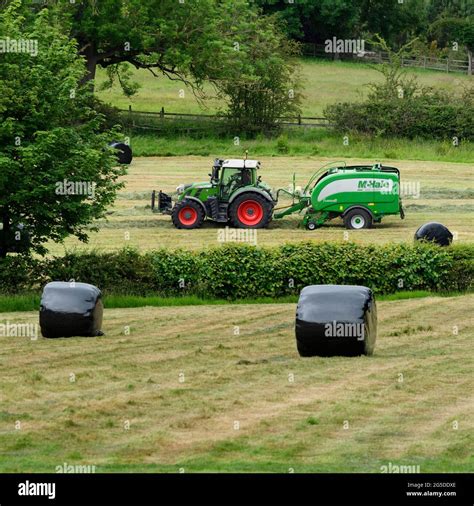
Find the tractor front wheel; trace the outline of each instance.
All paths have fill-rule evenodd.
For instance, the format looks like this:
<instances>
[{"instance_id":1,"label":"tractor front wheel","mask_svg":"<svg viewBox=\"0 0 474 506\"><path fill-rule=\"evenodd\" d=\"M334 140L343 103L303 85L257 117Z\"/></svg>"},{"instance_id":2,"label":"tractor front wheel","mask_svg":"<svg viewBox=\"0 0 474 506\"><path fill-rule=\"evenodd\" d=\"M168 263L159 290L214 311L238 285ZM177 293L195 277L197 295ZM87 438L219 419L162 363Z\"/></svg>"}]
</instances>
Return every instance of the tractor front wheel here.
<instances>
[{"instance_id":1,"label":"tractor front wheel","mask_svg":"<svg viewBox=\"0 0 474 506\"><path fill-rule=\"evenodd\" d=\"M204 220L204 213L202 207L195 201L185 199L175 205L172 212L172 221L175 227L179 229L190 229L199 228L202 224Z\"/></svg>"},{"instance_id":2,"label":"tractor front wheel","mask_svg":"<svg viewBox=\"0 0 474 506\"><path fill-rule=\"evenodd\" d=\"M272 219L272 215L273 207L272 203L262 196L256 193L255 194L247 193L239 196L231 203L229 214L232 225L237 228L249 228L253 229L266 227Z\"/></svg>"},{"instance_id":3,"label":"tractor front wheel","mask_svg":"<svg viewBox=\"0 0 474 506\"><path fill-rule=\"evenodd\" d=\"M344 217L344 224L347 229L359 229L370 228L372 225L372 218L369 212L363 209L353 209L347 213Z\"/></svg>"}]
</instances>

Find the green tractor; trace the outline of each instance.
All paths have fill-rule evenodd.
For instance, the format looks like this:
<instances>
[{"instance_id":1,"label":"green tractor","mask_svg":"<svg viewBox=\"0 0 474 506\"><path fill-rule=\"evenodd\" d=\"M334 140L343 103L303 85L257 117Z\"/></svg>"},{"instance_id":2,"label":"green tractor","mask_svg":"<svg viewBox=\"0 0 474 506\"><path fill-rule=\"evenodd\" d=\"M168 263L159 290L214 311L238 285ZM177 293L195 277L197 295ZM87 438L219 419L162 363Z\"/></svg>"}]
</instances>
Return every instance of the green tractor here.
<instances>
[{"instance_id":1,"label":"green tractor","mask_svg":"<svg viewBox=\"0 0 474 506\"><path fill-rule=\"evenodd\" d=\"M205 182L181 185L176 188L176 201L174 207L172 197L160 191L152 193L152 210L171 215L174 226L180 229L192 229L201 227L206 218L221 223L228 223L237 228L262 228L267 226L271 220L275 203L269 186L263 182L257 172L261 163L255 160L231 159L227 160L215 159L209 182Z\"/></svg>"}]
</instances>

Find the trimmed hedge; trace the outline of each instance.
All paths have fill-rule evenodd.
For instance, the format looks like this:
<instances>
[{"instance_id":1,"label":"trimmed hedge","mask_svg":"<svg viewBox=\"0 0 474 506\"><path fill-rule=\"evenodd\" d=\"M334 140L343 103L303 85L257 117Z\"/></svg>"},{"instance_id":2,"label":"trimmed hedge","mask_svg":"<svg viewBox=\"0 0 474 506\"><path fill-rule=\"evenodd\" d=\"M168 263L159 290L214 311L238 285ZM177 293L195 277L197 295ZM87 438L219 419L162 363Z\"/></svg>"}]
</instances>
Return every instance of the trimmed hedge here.
<instances>
[{"instance_id":1,"label":"trimmed hedge","mask_svg":"<svg viewBox=\"0 0 474 506\"><path fill-rule=\"evenodd\" d=\"M232 299L296 295L304 286L312 284L360 284L372 288L375 293L394 293L401 290L460 291L471 290L474 276L474 245L459 245L443 248L426 243L377 245L364 246L353 243L319 243L305 242L268 248L229 244L221 247L194 252L185 250L159 250L142 254L131 248L109 253L70 253L64 256L40 260L12 255L0 261L0 293L15 293L40 289L47 282L55 280L73 280L94 284L106 293L141 295L175 296L182 294L213 298L225 298Z\"/></svg>"},{"instance_id":2,"label":"trimmed hedge","mask_svg":"<svg viewBox=\"0 0 474 506\"><path fill-rule=\"evenodd\" d=\"M465 104L445 104L433 105L414 100L395 100L367 102L363 103L339 103L328 106L325 111L325 115L338 131L347 132L352 131L388 137L397 137L438 139L451 141L453 137L470 141L474 140L474 108Z\"/></svg>"}]
</instances>

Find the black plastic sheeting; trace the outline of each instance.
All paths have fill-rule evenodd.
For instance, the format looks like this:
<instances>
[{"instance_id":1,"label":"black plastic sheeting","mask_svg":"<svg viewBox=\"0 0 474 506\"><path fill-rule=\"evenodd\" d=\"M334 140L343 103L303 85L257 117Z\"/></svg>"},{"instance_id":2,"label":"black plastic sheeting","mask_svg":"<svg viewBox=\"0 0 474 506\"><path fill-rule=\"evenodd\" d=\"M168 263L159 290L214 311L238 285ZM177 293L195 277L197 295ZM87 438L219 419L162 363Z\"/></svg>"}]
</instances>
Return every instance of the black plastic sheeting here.
<instances>
[{"instance_id":1,"label":"black plastic sheeting","mask_svg":"<svg viewBox=\"0 0 474 506\"><path fill-rule=\"evenodd\" d=\"M19 223L11 225L11 226L7 235L7 245L8 251L16 253L21 253L25 252L29 250L31 245L30 236L27 229L23 223ZM4 231L0 229L0 242L3 241L3 237Z\"/></svg>"},{"instance_id":2,"label":"black plastic sheeting","mask_svg":"<svg viewBox=\"0 0 474 506\"><path fill-rule=\"evenodd\" d=\"M297 307L295 331L298 352L302 356L331 356L338 355L343 356L372 355L374 350L377 331L377 315L375 298L371 290L365 286L343 285L312 285L306 287L301 291Z\"/></svg>"},{"instance_id":3,"label":"black plastic sheeting","mask_svg":"<svg viewBox=\"0 0 474 506\"><path fill-rule=\"evenodd\" d=\"M130 164L133 157L132 150L128 144L118 142L114 142L109 145L113 148L117 150L117 159L119 164Z\"/></svg>"},{"instance_id":4,"label":"black plastic sheeting","mask_svg":"<svg viewBox=\"0 0 474 506\"><path fill-rule=\"evenodd\" d=\"M428 241L433 242L441 246L449 246L453 240L453 236L447 227L440 223L436 222L429 222L419 227L415 234L415 240L424 240Z\"/></svg>"},{"instance_id":5,"label":"black plastic sheeting","mask_svg":"<svg viewBox=\"0 0 474 506\"><path fill-rule=\"evenodd\" d=\"M100 289L90 284L74 282L51 282L44 287L40 305L40 324L42 336L50 338L80 336L93 336L102 335L101 329L103 314L103 306Z\"/></svg>"}]
</instances>

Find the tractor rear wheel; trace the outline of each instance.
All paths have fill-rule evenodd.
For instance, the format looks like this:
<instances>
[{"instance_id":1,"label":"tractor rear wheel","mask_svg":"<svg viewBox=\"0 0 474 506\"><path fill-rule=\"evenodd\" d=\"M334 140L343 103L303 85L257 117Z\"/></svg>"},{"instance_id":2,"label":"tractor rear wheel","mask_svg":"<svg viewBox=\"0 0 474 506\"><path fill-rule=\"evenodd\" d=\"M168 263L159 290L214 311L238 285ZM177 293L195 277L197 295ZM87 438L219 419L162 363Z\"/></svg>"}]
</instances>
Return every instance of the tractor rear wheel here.
<instances>
[{"instance_id":1,"label":"tractor rear wheel","mask_svg":"<svg viewBox=\"0 0 474 506\"><path fill-rule=\"evenodd\" d=\"M257 193L246 193L239 196L231 203L229 214L232 225L237 228L249 228L253 229L266 227L272 219L273 204L264 197Z\"/></svg>"},{"instance_id":2,"label":"tractor rear wheel","mask_svg":"<svg viewBox=\"0 0 474 506\"><path fill-rule=\"evenodd\" d=\"M172 221L175 227L179 229L192 229L201 227L204 220L204 213L200 204L192 200L185 199L175 205L172 212Z\"/></svg>"},{"instance_id":3,"label":"tractor rear wheel","mask_svg":"<svg viewBox=\"0 0 474 506\"><path fill-rule=\"evenodd\" d=\"M370 228L372 225L372 218L369 212L363 209L353 209L348 212L344 217L344 224L346 228L351 229L359 229Z\"/></svg>"}]
</instances>

